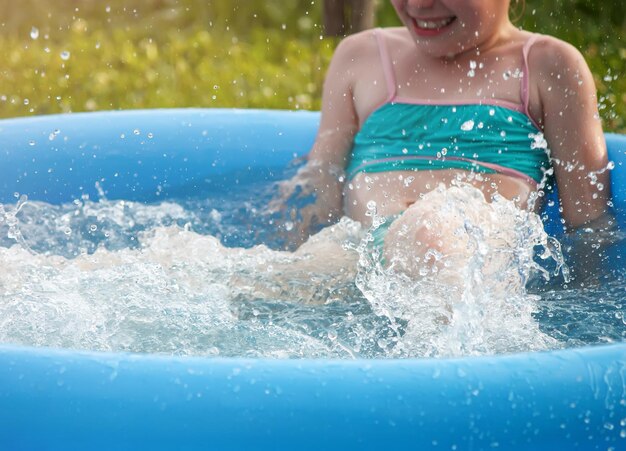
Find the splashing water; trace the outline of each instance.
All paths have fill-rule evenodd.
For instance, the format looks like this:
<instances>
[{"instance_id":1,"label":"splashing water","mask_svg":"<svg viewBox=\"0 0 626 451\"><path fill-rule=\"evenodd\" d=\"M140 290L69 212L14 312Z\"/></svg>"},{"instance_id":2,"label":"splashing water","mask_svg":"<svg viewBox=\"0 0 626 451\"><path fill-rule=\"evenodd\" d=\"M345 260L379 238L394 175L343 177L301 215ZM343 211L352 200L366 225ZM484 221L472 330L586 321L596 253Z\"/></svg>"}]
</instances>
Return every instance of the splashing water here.
<instances>
[{"instance_id":1,"label":"splashing water","mask_svg":"<svg viewBox=\"0 0 626 451\"><path fill-rule=\"evenodd\" d=\"M539 271L549 280L549 273L533 260L535 245L544 249L540 257L555 259L558 268L565 266L559 249L543 230L540 219L536 214L520 210L510 201L497 196L491 203L487 203L481 191L469 185L458 184L450 188L440 187L422 197L414 220L420 224L430 221L434 228L451 227L445 239L457 241L449 252L443 253L434 248L427 250L410 277L401 268L408 267L395 260L387 268L381 263L379 251L371 251L371 231L359 247L359 271L356 282L376 313L388 317L392 325L394 346L390 350L390 354L397 357L424 356L454 356L501 353L522 349L534 350L558 347L557 341L541 332L533 316L537 309L538 296L527 293L525 287L531 273ZM414 258L415 252L411 248L403 258ZM402 244L405 250L408 242L405 235ZM374 231L381 221L374 221Z\"/></svg>"},{"instance_id":2,"label":"splashing water","mask_svg":"<svg viewBox=\"0 0 626 451\"><path fill-rule=\"evenodd\" d=\"M19 222L17 218L17 215L27 202L27 196L23 195L19 196L19 200L14 208L9 208L5 210L4 206L0 203L0 225L6 225L8 229L6 236L11 240L13 240L22 245L25 249L29 249L28 245L25 241L18 226Z\"/></svg>"},{"instance_id":3,"label":"splashing water","mask_svg":"<svg viewBox=\"0 0 626 451\"><path fill-rule=\"evenodd\" d=\"M273 250L284 245L273 216L263 210L272 194L269 186L252 185L201 199L172 200L150 205L126 201L80 199L59 207L22 198L14 205L0 205L0 342L109 351L155 352L171 354L293 358L302 357L371 358L486 354L559 347L571 343L580 346L580 339L563 336L568 325L545 326L536 317L561 316L568 297L551 292L542 296L528 292L524 286L533 274L552 275L533 258L533 247L541 247L540 258L557 259L557 244L544 234L538 217L498 198L487 204L477 190L462 185L424 195L423 203L445 205L439 219L466 217L455 230L455 240L468 249L463 261L432 250L427 251L417 279L403 273L396 262L382 263L383 250L373 248L371 233L391 219L374 216L370 231L347 218L315 235L295 252ZM609 302L607 294L603 294L605 310Z\"/></svg>"}]
</instances>

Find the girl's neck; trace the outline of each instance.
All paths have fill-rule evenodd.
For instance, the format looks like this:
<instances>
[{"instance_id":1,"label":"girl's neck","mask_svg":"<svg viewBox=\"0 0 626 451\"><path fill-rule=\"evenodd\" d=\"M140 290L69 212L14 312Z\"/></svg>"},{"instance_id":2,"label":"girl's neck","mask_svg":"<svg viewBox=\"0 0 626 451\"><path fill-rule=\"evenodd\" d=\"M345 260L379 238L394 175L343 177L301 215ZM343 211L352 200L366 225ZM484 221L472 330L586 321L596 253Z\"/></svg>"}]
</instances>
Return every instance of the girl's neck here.
<instances>
[{"instance_id":1,"label":"girl's neck","mask_svg":"<svg viewBox=\"0 0 626 451\"><path fill-rule=\"evenodd\" d=\"M510 42L515 34L519 31L510 21L507 16L501 25L495 28L494 31L485 36L475 45L467 48L463 48L458 52L443 56L433 55L417 47L421 57L425 60L447 64L455 64L462 63L471 59L477 59L482 55L484 56L506 43Z\"/></svg>"}]
</instances>

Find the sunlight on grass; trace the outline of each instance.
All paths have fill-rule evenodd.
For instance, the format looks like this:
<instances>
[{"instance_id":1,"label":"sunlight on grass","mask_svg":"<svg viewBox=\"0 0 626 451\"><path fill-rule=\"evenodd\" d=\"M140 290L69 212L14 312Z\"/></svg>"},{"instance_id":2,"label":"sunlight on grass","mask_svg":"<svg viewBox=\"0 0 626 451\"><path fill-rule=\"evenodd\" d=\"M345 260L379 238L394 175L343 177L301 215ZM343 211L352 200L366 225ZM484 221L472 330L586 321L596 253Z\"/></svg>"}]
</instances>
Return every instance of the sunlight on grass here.
<instances>
[{"instance_id":1,"label":"sunlight on grass","mask_svg":"<svg viewBox=\"0 0 626 451\"><path fill-rule=\"evenodd\" d=\"M213 107L319 109L324 75L338 39L321 38L320 14L321 2L296 0L287 3L278 0L217 2L192 0L119 0L104 2L81 0L23 0L19 2L1 0L6 19L0 23L0 53L5 55L0 73L0 117L101 110L183 107ZM626 131L626 21L622 26L615 16L621 14L620 5L597 9L596 2L585 0L575 2L576 7L563 8L563 0L527 0L524 15L518 24L531 31L537 30L561 37L578 47L588 60L598 86L601 114L607 131ZM380 1L378 23L383 26L399 23L387 1Z\"/></svg>"}]
</instances>

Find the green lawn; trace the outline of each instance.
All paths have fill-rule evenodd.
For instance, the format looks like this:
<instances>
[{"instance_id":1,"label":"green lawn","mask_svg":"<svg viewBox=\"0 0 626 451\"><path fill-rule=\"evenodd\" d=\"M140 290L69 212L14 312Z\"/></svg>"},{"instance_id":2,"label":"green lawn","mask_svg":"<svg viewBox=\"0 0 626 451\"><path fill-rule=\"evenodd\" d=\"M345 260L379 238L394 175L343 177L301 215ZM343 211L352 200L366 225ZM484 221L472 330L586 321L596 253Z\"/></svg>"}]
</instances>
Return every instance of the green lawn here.
<instances>
[{"instance_id":1,"label":"green lawn","mask_svg":"<svg viewBox=\"0 0 626 451\"><path fill-rule=\"evenodd\" d=\"M0 71L0 118L74 111L168 107L220 107L318 109L324 73L338 40L321 37L320 0L233 0L229 1L171 0L113 0L105 2L86 0L0 0L4 18L0 24L0 54L5 55ZM523 16L517 23L527 29L556 35L575 44L587 58L596 79L605 130L626 132L626 8L623 1L603 2L588 0L527 0ZM380 0L379 25L396 25L397 20L387 1Z\"/></svg>"}]
</instances>

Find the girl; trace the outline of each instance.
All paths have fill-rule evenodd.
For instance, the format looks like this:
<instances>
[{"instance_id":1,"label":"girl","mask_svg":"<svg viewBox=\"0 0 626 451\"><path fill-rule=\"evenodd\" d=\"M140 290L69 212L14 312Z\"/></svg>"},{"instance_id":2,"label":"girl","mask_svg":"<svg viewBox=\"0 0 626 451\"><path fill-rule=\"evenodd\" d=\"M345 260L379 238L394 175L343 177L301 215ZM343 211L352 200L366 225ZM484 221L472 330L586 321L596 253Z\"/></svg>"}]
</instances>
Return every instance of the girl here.
<instances>
[{"instance_id":1,"label":"girl","mask_svg":"<svg viewBox=\"0 0 626 451\"><path fill-rule=\"evenodd\" d=\"M326 224L343 215L370 226L373 209L383 224L373 237L383 248L384 260L398 259L400 254L418 260L425 249L456 253L453 237L464 218L442 215L439 206L451 197L443 194L460 180L483 193L487 203L504 197L522 209L538 210L537 199L555 175L565 226L574 228L600 221L606 212L609 190L606 149L597 107L593 78L581 54L574 47L553 37L526 32L515 27L508 18L510 0L391 0L404 27L370 30L346 38L338 46L328 70L324 88L321 124L307 163L292 180L281 184L282 198L315 194L315 202L301 210L299 230L305 232L315 223ZM515 226L503 223L502 228Z\"/></svg>"}]
</instances>

